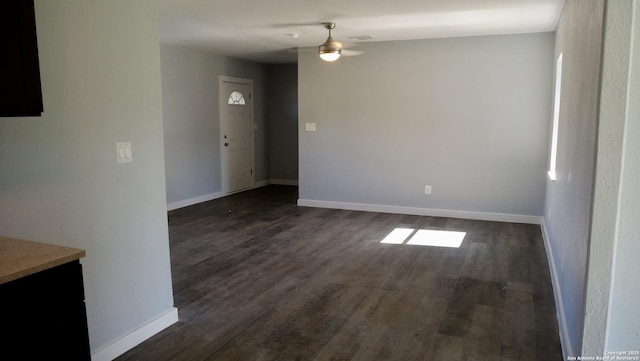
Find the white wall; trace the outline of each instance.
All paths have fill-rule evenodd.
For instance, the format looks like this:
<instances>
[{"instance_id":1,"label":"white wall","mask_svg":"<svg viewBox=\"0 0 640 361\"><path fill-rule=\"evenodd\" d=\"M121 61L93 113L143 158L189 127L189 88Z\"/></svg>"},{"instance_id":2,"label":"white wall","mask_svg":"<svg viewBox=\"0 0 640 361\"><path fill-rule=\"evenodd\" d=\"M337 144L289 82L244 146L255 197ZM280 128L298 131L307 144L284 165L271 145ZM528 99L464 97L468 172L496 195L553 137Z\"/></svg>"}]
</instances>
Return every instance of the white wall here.
<instances>
[{"instance_id":1,"label":"white wall","mask_svg":"<svg viewBox=\"0 0 640 361\"><path fill-rule=\"evenodd\" d=\"M555 182L547 181L546 204L544 219L545 236L554 285L561 335L565 356L576 356L581 354L588 255L597 131L601 60L603 1L568 0L565 5L556 33L554 61L562 52L563 57L562 84L558 139L557 178ZM550 113L549 122L553 121Z\"/></svg>"},{"instance_id":2,"label":"white wall","mask_svg":"<svg viewBox=\"0 0 640 361\"><path fill-rule=\"evenodd\" d=\"M592 216L585 302L582 354L588 356L601 356L604 350L605 339L609 326L607 320L612 294L611 285L614 255L616 251L617 226L619 207L620 183L622 168L622 160L629 67L629 48L631 19L631 0L626 0L606 2L604 17L603 48L599 110L596 167L594 184Z\"/></svg>"},{"instance_id":3,"label":"white wall","mask_svg":"<svg viewBox=\"0 0 640 361\"><path fill-rule=\"evenodd\" d=\"M266 70L263 65L179 46L164 44L160 46L162 77L162 92L164 119L164 138L166 166L167 199L170 209L218 197L222 189L219 123L218 76L222 75L254 79L254 121L258 126L254 134L255 143L256 181L263 181L270 178L269 134L265 105Z\"/></svg>"},{"instance_id":4,"label":"white wall","mask_svg":"<svg viewBox=\"0 0 640 361\"><path fill-rule=\"evenodd\" d=\"M640 153L640 87L640 1L634 0L633 11L629 12L633 17L631 60L628 82L629 86L626 101L625 129L620 190L619 200L620 204L618 218L615 256L613 264L611 296L608 319L609 328L606 340L605 351L636 350L640 347L640 308L636 300L640 300L640 261L640 243L638 239L640 232L640 164L638 157Z\"/></svg>"},{"instance_id":5,"label":"white wall","mask_svg":"<svg viewBox=\"0 0 640 361\"><path fill-rule=\"evenodd\" d=\"M638 350L640 335L640 312L635 301L640 295L640 284L638 280L640 247L636 239L639 231L640 167L637 161L640 136L640 105L636 100L640 94L640 12L638 0L593 1L569 0L565 6L556 34L556 55L563 51L563 73L557 181L548 183L545 217L544 221L558 309L565 356L603 356L607 352Z\"/></svg>"},{"instance_id":6,"label":"white wall","mask_svg":"<svg viewBox=\"0 0 640 361\"><path fill-rule=\"evenodd\" d=\"M639 63L638 36L638 1L628 0L606 2L604 21L604 40L600 110L598 126L598 147L589 256L587 288L582 353L588 356L602 355L606 351L622 351L637 350L640 346L640 312L635 301L640 294L640 283L637 277L639 269L637 258L640 254L638 243L638 181L637 142L640 138L638 131L638 88Z\"/></svg>"},{"instance_id":7,"label":"white wall","mask_svg":"<svg viewBox=\"0 0 640 361\"><path fill-rule=\"evenodd\" d=\"M0 118L0 234L7 236L86 249L86 258L82 259L91 351L94 352L172 310L174 315L166 215L159 52L156 2L152 0L127 1L37 0L35 6L44 107L43 117ZM133 163L116 165L115 142L131 141L133 150Z\"/></svg>"},{"instance_id":8,"label":"white wall","mask_svg":"<svg viewBox=\"0 0 640 361\"><path fill-rule=\"evenodd\" d=\"M323 63L313 51L299 53L299 91L300 203L344 202L358 204L531 216L540 217L543 212L547 160L553 53L553 33L460 38L362 44L359 48L364 54L352 57L344 57L333 63ZM317 123L317 132L305 132L305 123ZM424 185L432 185L432 195L424 195Z\"/></svg>"}]
</instances>

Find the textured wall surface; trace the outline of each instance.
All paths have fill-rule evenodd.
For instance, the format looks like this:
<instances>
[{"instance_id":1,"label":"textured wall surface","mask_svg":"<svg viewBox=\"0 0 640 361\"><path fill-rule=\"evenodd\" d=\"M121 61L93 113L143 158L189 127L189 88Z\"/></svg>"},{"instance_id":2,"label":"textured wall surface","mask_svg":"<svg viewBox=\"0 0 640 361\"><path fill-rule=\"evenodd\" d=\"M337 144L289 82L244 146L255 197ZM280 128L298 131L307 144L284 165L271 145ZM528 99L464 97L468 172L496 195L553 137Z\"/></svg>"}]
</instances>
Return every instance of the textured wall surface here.
<instances>
[{"instance_id":1,"label":"textured wall surface","mask_svg":"<svg viewBox=\"0 0 640 361\"><path fill-rule=\"evenodd\" d=\"M581 353L589 242L598 117L602 34L603 1L568 0L565 5L556 33L555 58L563 54L562 84L560 103L556 181L547 181L544 223L554 282L561 335L565 356L575 356Z\"/></svg>"},{"instance_id":2,"label":"textured wall surface","mask_svg":"<svg viewBox=\"0 0 640 361\"><path fill-rule=\"evenodd\" d=\"M616 245L623 144L627 104L627 94L630 56L629 50L632 15L632 0L608 1L604 16L604 37L602 65L602 78L598 130L597 158L591 232L589 252L588 277L586 293L582 354L586 356L603 356L606 335L609 326L607 320L612 293L611 286L613 267L613 261Z\"/></svg>"},{"instance_id":3,"label":"textured wall surface","mask_svg":"<svg viewBox=\"0 0 640 361\"><path fill-rule=\"evenodd\" d=\"M638 157L640 153L640 98L640 4L639 0L634 0L631 59L632 59L629 75L629 85L627 97L627 113L626 117L621 179L619 215L612 284L612 293L608 323L609 327L605 347L605 351L636 350L640 347L640 308L635 300L640 300L640 261L640 243L638 239L640 232L640 164Z\"/></svg>"}]
</instances>

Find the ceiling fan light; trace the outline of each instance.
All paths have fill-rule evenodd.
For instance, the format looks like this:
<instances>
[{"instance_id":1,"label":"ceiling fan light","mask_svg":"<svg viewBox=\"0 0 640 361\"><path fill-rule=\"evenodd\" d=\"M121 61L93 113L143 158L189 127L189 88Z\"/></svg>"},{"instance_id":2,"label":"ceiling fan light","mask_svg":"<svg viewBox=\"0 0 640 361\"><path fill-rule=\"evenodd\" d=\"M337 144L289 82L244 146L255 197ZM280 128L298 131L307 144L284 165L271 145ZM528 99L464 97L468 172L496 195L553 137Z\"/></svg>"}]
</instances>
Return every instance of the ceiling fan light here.
<instances>
[{"instance_id":1,"label":"ceiling fan light","mask_svg":"<svg viewBox=\"0 0 640 361\"><path fill-rule=\"evenodd\" d=\"M340 57L341 53L341 48L338 43L334 42L330 35L327 40L323 44L319 46L319 55L322 60L327 61L335 61Z\"/></svg>"},{"instance_id":2,"label":"ceiling fan light","mask_svg":"<svg viewBox=\"0 0 640 361\"><path fill-rule=\"evenodd\" d=\"M333 61L337 60L340 56L340 50L336 50L338 51L326 52L320 52L320 54L319 55L322 60L330 62Z\"/></svg>"}]
</instances>

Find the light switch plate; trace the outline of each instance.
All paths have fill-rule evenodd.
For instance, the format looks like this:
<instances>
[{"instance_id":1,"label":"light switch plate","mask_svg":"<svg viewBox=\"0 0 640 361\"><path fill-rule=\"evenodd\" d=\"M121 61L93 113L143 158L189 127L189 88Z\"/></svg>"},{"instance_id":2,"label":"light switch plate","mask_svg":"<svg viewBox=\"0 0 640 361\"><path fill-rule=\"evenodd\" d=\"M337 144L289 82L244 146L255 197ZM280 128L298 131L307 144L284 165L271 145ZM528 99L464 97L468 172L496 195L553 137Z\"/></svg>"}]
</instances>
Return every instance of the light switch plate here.
<instances>
[{"instance_id":1,"label":"light switch plate","mask_svg":"<svg viewBox=\"0 0 640 361\"><path fill-rule=\"evenodd\" d=\"M129 142L119 142L117 143L116 144L116 156L117 162L118 164L127 163L131 163L132 161L132 156L131 143Z\"/></svg>"},{"instance_id":2,"label":"light switch plate","mask_svg":"<svg viewBox=\"0 0 640 361\"><path fill-rule=\"evenodd\" d=\"M305 131L316 131L316 123L305 123Z\"/></svg>"}]
</instances>

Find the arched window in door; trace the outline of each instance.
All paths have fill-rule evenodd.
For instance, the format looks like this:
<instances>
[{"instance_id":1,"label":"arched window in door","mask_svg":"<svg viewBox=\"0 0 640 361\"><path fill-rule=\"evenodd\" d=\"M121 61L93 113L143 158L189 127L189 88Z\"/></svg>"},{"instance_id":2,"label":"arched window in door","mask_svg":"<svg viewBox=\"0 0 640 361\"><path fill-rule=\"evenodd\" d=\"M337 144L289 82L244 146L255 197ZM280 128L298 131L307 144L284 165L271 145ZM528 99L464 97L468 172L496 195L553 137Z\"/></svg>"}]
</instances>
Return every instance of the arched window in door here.
<instances>
[{"instance_id":1,"label":"arched window in door","mask_svg":"<svg viewBox=\"0 0 640 361\"><path fill-rule=\"evenodd\" d=\"M245 105L245 100L243 94L237 91L233 91L230 95L228 99L228 104L231 105Z\"/></svg>"}]
</instances>

